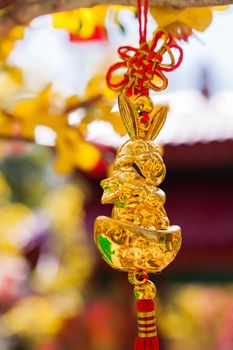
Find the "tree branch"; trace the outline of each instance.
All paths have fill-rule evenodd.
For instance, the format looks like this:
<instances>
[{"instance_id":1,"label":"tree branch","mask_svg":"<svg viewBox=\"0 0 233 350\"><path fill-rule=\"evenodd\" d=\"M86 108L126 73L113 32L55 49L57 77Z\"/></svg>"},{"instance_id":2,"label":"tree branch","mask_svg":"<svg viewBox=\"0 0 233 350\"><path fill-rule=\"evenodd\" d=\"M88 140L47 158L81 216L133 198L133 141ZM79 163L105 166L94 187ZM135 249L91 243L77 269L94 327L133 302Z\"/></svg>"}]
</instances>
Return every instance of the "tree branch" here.
<instances>
[{"instance_id":1,"label":"tree branch","mask_svg":"<svg viewBox=\"0 0 233 350\"><path fill-rule=\"evenodd\" d=\"M136 0L96 0L0 0L0 36L4 35L15 26L19 24L27 24L36 17L46 14L70 10L82 7L90 7L101 3L106 4L136 5ZM233 3L233 0L151 0L149 5L164 6L170 6L178 8L187 7L199 7L208 6L227 5Z\"/></svg>"},{"instance_id":2,"label":"tree branch","mask_svg":"<svg viewBox=\"0 0 233 350\"><path fill-rule=\"evenodd\" d=\"M33 139L19 136L15 136L2 134L0 132L0 140L7 141L16 141L23 142L31 144L34 144L35 142L35 140Z\"/></svg>"}]
</instances>

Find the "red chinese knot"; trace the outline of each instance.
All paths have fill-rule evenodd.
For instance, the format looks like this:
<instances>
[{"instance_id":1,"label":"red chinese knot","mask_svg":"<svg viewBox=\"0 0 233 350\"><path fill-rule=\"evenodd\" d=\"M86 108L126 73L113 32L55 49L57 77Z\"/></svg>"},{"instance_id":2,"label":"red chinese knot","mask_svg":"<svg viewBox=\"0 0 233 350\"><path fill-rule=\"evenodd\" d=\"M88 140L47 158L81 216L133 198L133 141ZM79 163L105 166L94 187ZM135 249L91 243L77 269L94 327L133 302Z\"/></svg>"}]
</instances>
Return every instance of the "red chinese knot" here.
<instances>
[{"instance_id":1,"label":"red chinese knot","mask_svg":"<svg viewBox=\"0 0 233 350\"><path fill-rule=\"evenodd\" d=\"M141 94L145 95L149 95L149 89L156 91L160 91L166 89L169 81L163 72L169 72L178 68L182 61L183 57L183 52L173 39L171 34L166 33L164 30L157 30L154 35L152 42L148 43L143 41L138 49L130 46L122 46L117 50L122 61L114 64L109 69L106 76L106 80L109 87L113 90L126 93L128 96ZM113 80L113 76L119 69L126 69L122 79L116 83ZM172 51L174 49L178 51L178 59L176 60ZM168 62L163 62L167 59L168 57Z\"/></svg>"}]
</instances>

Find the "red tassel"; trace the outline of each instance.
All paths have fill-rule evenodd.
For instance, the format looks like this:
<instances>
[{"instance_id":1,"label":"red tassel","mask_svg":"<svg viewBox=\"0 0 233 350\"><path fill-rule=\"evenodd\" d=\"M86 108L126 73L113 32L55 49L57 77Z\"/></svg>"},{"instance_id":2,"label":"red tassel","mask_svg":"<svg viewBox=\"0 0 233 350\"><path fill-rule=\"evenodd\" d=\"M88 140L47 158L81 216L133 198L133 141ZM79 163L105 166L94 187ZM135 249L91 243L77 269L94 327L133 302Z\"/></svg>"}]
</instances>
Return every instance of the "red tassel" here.
<instances>
[{"instance_id":1,"label":"red tassel","mask_svg":"<svg viewBox=\"0 0 233 350\"><path fill-rule=\"evenodd\" d=\"M138 336L135 341L134 348L134 350L159 350L159 343L158 336L154 337L146 338L141 338Z\"/></svg>"},{"instance_id":2,"label":"red tassel","mask_svg":"<svg viewBox=\"0 0 233 350\"><path fill-rule=\"evenodd\" d=\"M159 350L159 342L157 334L155 319L155 305L153 300L137 300L136 304L138 323L138 335L135 341L134 350Z\"/></svg>"}]
</instances>

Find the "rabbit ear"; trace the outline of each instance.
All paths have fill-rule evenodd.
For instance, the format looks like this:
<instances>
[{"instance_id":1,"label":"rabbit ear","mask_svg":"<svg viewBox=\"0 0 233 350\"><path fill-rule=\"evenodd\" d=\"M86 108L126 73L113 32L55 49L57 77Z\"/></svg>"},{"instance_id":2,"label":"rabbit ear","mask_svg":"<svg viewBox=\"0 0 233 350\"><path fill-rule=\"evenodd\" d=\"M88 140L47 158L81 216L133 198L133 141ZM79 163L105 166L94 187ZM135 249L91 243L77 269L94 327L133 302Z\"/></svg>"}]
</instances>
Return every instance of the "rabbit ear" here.
<instances>
[{"instance_id":1,"label":"rabbit ear","mask_svg":"<svg viewBox=\"0 0 233 350\"><path fill-rule=\"evenodd\" d=\"M132 103L128 97L123 94L120 94L118 98L119 108L120 113L124 124L126 129L129 136L132 137L136 136L138 134L137 119L137 113Z\"/></svg>"},{"instance_id":2,"label":"rabbit ear","mask_svg":"<svg viewBox=\"0 0 233 350\"><path fill-rule=\"evenodd\" d=\"M153 120L147 133L146 136L147 139L153 140L156 138L164 124L167 116L168 110L169 109L168 106L161 106L158 111L157 111L153 117Z\"/></svg>"}]
</instances>

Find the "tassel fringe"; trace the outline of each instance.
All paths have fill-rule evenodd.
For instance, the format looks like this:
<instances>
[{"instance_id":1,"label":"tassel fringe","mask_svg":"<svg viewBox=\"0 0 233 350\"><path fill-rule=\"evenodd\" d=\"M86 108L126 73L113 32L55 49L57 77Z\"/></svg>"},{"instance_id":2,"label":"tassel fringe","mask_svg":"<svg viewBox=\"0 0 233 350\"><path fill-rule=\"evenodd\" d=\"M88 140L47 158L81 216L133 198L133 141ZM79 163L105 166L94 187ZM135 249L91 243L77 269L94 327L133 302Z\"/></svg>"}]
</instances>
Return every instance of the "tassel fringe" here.
<instances>
[{"instance_id":1,"label":"tassel fringe","mask_svg":"<svg viewBox=\"0 0 233 350\"><path fill-rule=\"evenodd\" d=\"M159 343L158 336L147 338L142 338L138 336L135 341L134 348L134 350L159 350Z\"/></svg>"}]
</instances>

